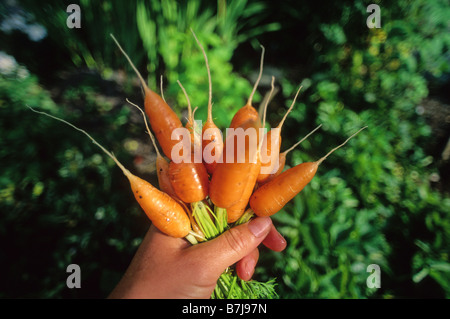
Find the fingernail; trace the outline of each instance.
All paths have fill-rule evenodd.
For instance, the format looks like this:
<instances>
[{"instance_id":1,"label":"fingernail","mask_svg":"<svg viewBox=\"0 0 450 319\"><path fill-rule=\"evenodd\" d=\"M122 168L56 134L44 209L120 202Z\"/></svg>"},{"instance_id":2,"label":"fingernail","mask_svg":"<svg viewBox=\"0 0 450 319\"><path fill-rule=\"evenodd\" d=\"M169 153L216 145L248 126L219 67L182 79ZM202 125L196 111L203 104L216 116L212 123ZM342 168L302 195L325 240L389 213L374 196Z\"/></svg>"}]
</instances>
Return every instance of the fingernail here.
<instances>
[{"instance_id":1,"label":"fingernail","mask_svg":"<svg viewBox=\"0 0 450 319\"><path fill-rule=\"evenodd\" d=\"M252 234L256 237L260 237L265 233L266 233L272 222L270 217L258 217L249 222L248 227Z\"/></svg>"},{"instance_id":2,"label":"fingernail","mask_svg":"<svg viewBox=\"0 0 450 319\"><path fill-rule=\"evenodd\" d=\"M284 245L285 244L287 244L287 242L283 235L277 231L277 235L280 242L280 243Z\"/></svg>"}]
</instances>

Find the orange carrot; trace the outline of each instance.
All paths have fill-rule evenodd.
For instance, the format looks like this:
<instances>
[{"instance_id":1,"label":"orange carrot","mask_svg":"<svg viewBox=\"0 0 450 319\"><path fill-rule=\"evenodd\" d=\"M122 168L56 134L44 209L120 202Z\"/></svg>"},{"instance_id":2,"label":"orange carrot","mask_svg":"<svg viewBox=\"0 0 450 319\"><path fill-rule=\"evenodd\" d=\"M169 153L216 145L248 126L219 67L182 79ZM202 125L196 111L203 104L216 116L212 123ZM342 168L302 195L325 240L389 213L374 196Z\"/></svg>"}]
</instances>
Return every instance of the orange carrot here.
<instances>
[{"instance_id":1,"label":"orange carrot","mask_svg":"<svg viewBox=\"0 0 450 319\"><path fill-rule=\"evenodd\" d=\"M126 99L128 103L134 106L142 113L147 131L150 137L152 143L155 149L157 155L156 162L156 169L158 181L159 189L169 195L174 199L178 199L178 198L174 190L170 181L169 174L169 162L163 157L159 151L158 147L157 147L155 139L148 126L148 125L145 113L139 106L133 103Z\"/></svg>"},{"instance_id":2,"label":"orange carrot","mask_svg":"<svg viewBox=\"0 0 450 319\"><path fill-rule=\"evenodd\" d=\"M171 108L164 100L161 96L156 93L149 88L141 75L129 57L112 34L110 35L122 53L128 61L138 77L144 90L145 100L145 111L148 116L151 127L165 155L169 158L171 158L172 147L179 142L177 139L172 140L172 131L177 128L181 128L182 124L176 113Z\"/></svg>"},{"instance_id":3,"label":"orange carrot","mask_svg":"<svg viewBox=\"0 0 450 319\"><path fill-rule=\"evenodd\" d=\"M207 170L209 174L213 174L217 165L218 160L215 159L218 158L222 155L223 151L223 140L222 133L218 127L211 120L207 120L203 126L202 133L202 145L203 163Z\"/></svg>"},{"instance_id":4,"label":"orange carrot","mask_svg":"<svg viewBox=\"0 0 450 319\"><path fill-rule=\"evenodd\" d=\"M287 154L295 148L305 140L323 125L321 124L309 133L299 141L295 143L292 147L283 152L279 154L278 165L277 167L273 167L272 173L264 180L258 182L259 186L264 184L270 181L282 173L285 165Z\"/></svg>"},{"instance_id":5,"label":"orange carrot","mask_svg":"<svg viewBox=\"0 0 450 319\"><path fill-rule=\"evenodd\" d=\"M202 133L202 146L203 162L209 174L213 174L214 171L217 164L216 157L222 154L223 148L223 139L222 134L220 130L215 124L213 120L212 113L212 84L210 68L205 50L193 31L191 30L194 37L203 54L207 70L209 87L208 106L208 113L206 122L203 124Z\"/></svg>"},{"instance_id":6,"label":"orange carrot","mask_svg":"<svg viewBox=\"0 0 450 319\"><path fill-rule=\"evenodd\" d=\"M228 224L236 221L244 212L248 204L249 199L254 189L261 165L259 154L262 143L260 140L257 147L256 153L248 156L249 160L242 163L236 161L237 157L235 156L235 161L219 163L218 164L211 180L210 191L210 200L217 206L227 210ZM274 78L272 78L272 93L274 88ZM262 123L265 124L265 115ZM266 104L265 110L268 108ZM223 152L226 153L226 148Z\"/></svg>"},{"instance_id":7,"label":"orange carrot","mask_svg":"<svg viewBox=\"0 0 450 319\"><path fill-rule=\"evenodd\" d=\"M172 161L169 165L169 177L173 188L178 197L185 203L192 203L202 201L208 196L209 190L209 178L206 169L202 163L194 163L194 155L192 155L190 161L184 161L177 163Z\"/></svg>"},{"instance_id":8,"label":"orange carrot","mask_svg":"<svg viewBox=\"0 0 450 319\"><path fill-rule=\"evenodd\" d=\"M231 120L230 128L236 128L241 127L244 129L251 127L255 128L258 130L261 126L258 111L253 107L252 103L253 97L255 93L261 79L263 71L263 66L265 47L261 46L262 50L260 62L260 71L251 93L245 106L239 109L233 117L232 122Z\"/></svg>"},{"instance_id":9,"label":"orange carrot","mask_svg":"<svg viewBox=\"0 0 450 319\"><path fill-rule=\"evenodd\" d=\"M185 160L181 162L177 163L173 161L169 163L169 178L172 186L178 198L179 198L186 203L192 203L204 200L209 192L209 179L207 171L202 162L196 162L196 154L191 152L190 161ZM187 100L189 117L185 127L190 131L191 143L191 150L195 150L196 145L200 146L201 141L196 132L196 124L194 118L194 111L192 111L190 101L187 93L180 81L177 81L183 92Z\"/></svg>"},{"instance_id":10,"label":"orange carrot","mask_svg":"<svg viewBox=\"0 0 450 319\"><path fill-rule=\"evenodd\" d=\"M252 105L252 101L257 88L263 73L263 68L264 54L265 50L263 46L261 46L262 49L260 65L260 71L257 79L254 85L251 93L245 106L244 106L237 111L232 120L230 125L230 129L238 130L241 129L246 132L248 132L247 129L256 130L256 140L259 141L259 129L261 128L261 124L260 115L256 109ZM224 162L226 159L226 150L227 146L234 142L234 155L237 156L238 154L238 145L236 140L236 136L230 135L232 136L227 136L223 152L222 159ZM241 150L245 150L245 156L244 161L248 163L250 154L247 151L251 142L249 136L245 136L245 141L243 145L240 145ZM266 106L271 99L267 99L265 104ZM274 88L273 88L269 95L272 95ZM231 142L230 139L235 139Z\"/></svg>"},{"instance_id":11,"label":"orange carrot","mask_svg":"<svg viewBox=\"0 0 450 319\"><path fill-rule=\"evenodd\" d=\"M261 153L263 154L260 156L265 156L265 161L262 161L261 166L261 170L262 170L258 176L257 181L260 183L265 181L270 175L278 161L279 156L280 152L281 142L281 130L284 123L288 115L292 110L302 86L300 86L295 95L293 102L276 128L268 131L264 137Z\"/></svg>"},{"instance_id":12,"label":"orange carrot","mask_svg":"<svg viewBox=\"0 0 450 319\"><path fill-rule=\"evenodd\" d=\"M305 162L287 170L276 177L271 181L263 185L254 192L250 199L250 206L257 216L270 216L276 213L280 210L306 186L312 179L315 175L320 164L332 153L344 145L353 137L367 127L364 127L352 135L343 143L333 149L323 157L317 161L313 162Z\"/></svg>"},{"instance_id":13,"label":"orange carrot","mask_svg":"<svg viewBox=\"0 0 450 319\"><path fill-rule=\"evenodd\" d=\"M168 235L174 237L186 237L191 231L190 220L182 206L167 194L159 190L146 181L134 175L121 164L114 155L107 150L101 145L85 131L77 127L69 122L44 112L35 110L29 107L32 111L52 118L62 122L83 133L97 146L114 161L128 179L135 198L151 221L159 230Z\"/></svg>"}]
</instances>

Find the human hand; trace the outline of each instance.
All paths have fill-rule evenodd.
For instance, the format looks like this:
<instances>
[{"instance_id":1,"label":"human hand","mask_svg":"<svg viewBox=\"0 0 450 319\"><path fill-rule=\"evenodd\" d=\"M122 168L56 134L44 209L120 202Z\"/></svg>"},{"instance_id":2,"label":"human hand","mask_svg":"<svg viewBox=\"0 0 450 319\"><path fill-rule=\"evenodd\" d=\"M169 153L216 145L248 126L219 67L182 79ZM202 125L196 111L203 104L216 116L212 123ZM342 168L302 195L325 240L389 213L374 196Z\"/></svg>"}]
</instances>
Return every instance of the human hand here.
<instances>
[{"instance_id":1,"label":"human hand","mask_svg":"<svg viewBox=\"0 0 450 319\"><path fill-rule=\"evenodd\" d=\"M185 240L168 236L151 226L127 270L119 283L108 298L131 298L136 299L145 298L174 299L179 298L186 299L190 298L199 299L210 298L219 277L226 268L236 263L236 271L239 277L244 280L249 280L253 274L259 255L258 247L260 243L275 251L282 251L286 246L286 242L273 225L270 217L257 217L249 222L232 228L214 239L193 246Z\"/></svg>"}]
</instances>

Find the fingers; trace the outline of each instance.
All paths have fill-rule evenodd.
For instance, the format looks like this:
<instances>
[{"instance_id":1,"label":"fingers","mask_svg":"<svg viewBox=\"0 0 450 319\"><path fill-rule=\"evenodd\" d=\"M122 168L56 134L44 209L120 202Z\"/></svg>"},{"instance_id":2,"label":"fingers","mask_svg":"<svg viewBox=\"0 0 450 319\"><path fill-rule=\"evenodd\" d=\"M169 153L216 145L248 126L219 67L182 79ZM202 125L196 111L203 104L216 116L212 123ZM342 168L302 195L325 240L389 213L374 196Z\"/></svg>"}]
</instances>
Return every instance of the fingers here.
<instances>
[{"instance_id":1,"label":"fingers","mask_svg":"<svg viewBox=\"0 0 450 319\"><path fill-rule=\"evenodd\" d=\"M271 228L268 234L262 243L268 248L275 251L279 252L285 249L287 244L287 243L283 236L278 232L273 224L272 224Z\"/></svg>"},{"instance_id":2,"label":"fingers","mask_svg":"<svg viewBox=\"0 0 450 319\"><path fill-rule=\"evenodd\" d=\"M255 268L259 258L259 250L255 249L249 254L241 259L236 265L236 271L239 277L243 280L247 281L251 279L255 270ZM272 250L279 252L286 248L287 243L283 236L278 232L273 224L270 226L270 230L268 234L262 242L266 247Z\"/></svg>"},{"instance_id":3,"label":"fingers","mask_svg":"<svg viewBox=\"0 0 450 319\"><path fill-rule=\"evenodd\" d=\"M272 223L270 217L257 217L249 222L232 228L222 234L214 239L192 247L191 253L197 255L203 261L209 264L210 269L214 270L217 277L228 267L236 263L243 258L252 253L270 232Z\"/></svg>"},{"instance_id":4,"label":"fingers","mask_svg":"<svg viewBox=\"0 0 450 319\"><path fill-rule=\"evenodd\" d=\"M241 259L236 265L236 270L237 274L241 279L246 281L250 280L253 275L259 256L259 250L256 248L249 254Z\"/></svg>"}]
</instances>

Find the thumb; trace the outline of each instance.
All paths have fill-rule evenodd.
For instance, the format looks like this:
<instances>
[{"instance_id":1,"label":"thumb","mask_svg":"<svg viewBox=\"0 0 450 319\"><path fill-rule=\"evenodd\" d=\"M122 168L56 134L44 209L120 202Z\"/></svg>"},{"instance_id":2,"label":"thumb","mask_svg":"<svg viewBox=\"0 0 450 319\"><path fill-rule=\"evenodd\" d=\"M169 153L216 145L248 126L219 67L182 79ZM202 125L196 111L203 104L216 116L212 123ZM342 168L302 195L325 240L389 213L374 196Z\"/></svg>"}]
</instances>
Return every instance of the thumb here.
<instances>
[{"instance_id":1,"label":"thumb","mask_svg":"<svg viewBox=\"0 0 450 319\"><path fill-rule=\"evenodd\" d=\"M208 268L212 271L211 275L219 277L222 272L228 267L235 263L256 249L268 234L271 228L272 222L270 217L257 217L249 222L232 228L228 230L216 238L199 245L195 245L200 258L208 263Z\"/></svg>"}]
</instances>

